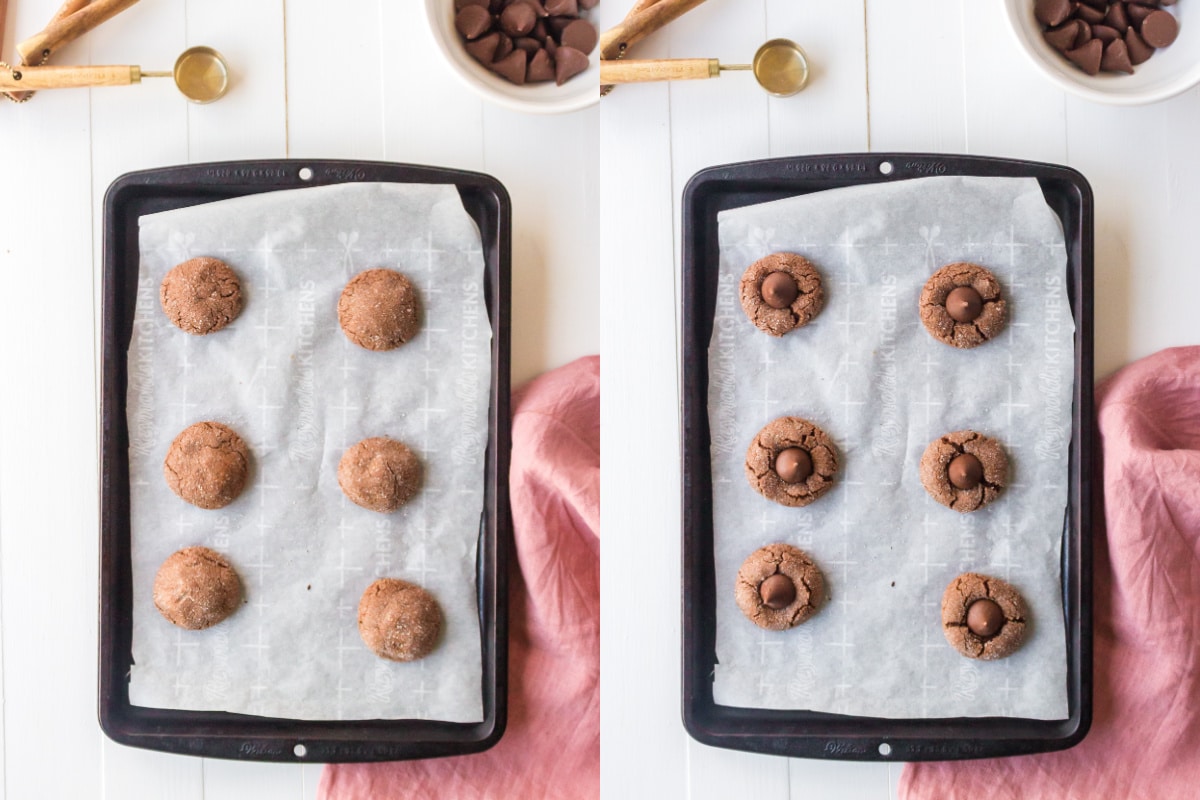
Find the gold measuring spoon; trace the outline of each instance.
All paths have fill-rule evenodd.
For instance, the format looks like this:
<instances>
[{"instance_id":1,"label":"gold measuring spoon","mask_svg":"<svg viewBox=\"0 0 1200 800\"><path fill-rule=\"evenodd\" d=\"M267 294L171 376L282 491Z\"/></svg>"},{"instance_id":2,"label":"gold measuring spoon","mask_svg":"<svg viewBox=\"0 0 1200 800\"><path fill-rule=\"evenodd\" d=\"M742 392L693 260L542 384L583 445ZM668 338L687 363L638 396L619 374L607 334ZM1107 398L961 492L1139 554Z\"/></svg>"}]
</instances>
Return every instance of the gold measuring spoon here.
<instances>
[{"instance_id":1,"label":"gold measuring spoon","mask_svg":"<svg viewBox=\"0 0 1200 800\"><path fill-rule=\"evenodd\" d=\"M802 90L807 83L809 75L807 58L798 44L786 39L773 39L763 44L756 52L751 64L725 65L714 59L604 60L600 62L600 84L613 84L673 80L705 79L718 77L722 71L735 70L752 71L759 85L771 95L780 97L792 96Z\"/></svg>"},{"instance_id":2,"label":"gold measuring spoon","mask_svg":"<svg viewBox=\"0 0 1200 800\"><path fill-rule=\"evenodd\" d=\"M227 64L219 52L209 47L197 46L184 51L177 59L172 71L143 71L136 65L56 66L11 67L9 76L0 71L0 91L28 91L49 89L99 86L118 86L140 83L144 77L172 77L180 92L190 101L200 104L213 102L225 94L229 86L229 72Z\"/></svg>"}]
</instances>

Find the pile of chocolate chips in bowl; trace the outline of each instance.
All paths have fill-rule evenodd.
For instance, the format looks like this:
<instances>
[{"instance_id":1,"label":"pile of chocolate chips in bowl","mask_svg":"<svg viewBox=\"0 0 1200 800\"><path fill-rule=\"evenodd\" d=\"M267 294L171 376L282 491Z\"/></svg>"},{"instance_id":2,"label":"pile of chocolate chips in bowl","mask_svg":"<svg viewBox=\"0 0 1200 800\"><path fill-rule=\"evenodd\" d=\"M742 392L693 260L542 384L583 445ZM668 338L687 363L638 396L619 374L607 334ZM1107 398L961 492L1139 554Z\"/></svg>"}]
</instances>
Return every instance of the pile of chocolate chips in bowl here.
<instances>
[{"instance_id":1,"label":"pile of chocolate chips in bowl","mask_svg":"<svg viewBox=\"0 0 1200 800\"><path fill-rule=\"evenodd\" d=\"M1102 70L1132 74L1135 66L1148 60L1156 49L1166 47L1175 41L1179 27L1177 17L1161 7L1174 5L1177 0L1121 0L1117 2L1106 0L1034 0L1035 18L1044 26L1043 35L1047 42L1087 74L1095 75Z\"/></svg>"},{"instance_id":2,"label":"pile of chocolate chips in bowl","mask_svg":"<svg viewBox=\"0 0 1200 800\"><path fill-rule=\"evenodd\" d=\"M465 49L477 61L498 75L517 85L553 81L559 85L587 69L589 55L598 43L598 32L590 21L581 17L581 13L596 6L600 0L463 0L455 0L455 26L465 42Z\"/></svg>"}]
</instances>

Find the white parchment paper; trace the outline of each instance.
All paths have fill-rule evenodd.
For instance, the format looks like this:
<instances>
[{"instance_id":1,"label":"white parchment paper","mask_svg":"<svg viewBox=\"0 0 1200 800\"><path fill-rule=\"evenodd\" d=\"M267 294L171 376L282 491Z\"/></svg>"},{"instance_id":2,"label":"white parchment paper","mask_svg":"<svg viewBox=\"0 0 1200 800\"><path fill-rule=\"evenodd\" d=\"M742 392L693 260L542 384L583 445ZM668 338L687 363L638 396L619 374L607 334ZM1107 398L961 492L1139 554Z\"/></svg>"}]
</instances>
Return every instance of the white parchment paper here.
<instances>
[{"instance_id":1,"label":"white parchment paper","mask_svg":"<svg viewBox=\"0 0 1200 800\"><path fill-rule=\"evenodd\" d=\"M1066 294L1066 257L1061 225L1033 179L939 177L827 191L724 212L719 215L720 271L714 330L709 353L717 607L715 701L721 705L822 711L874 717L1010 716L1055 719L1067 717L1066 648L1061 602L1060 547L1066 504L1073 376L1073 322ZM805 509L785 508L758 495L744 477L745 451L763 424L786 414L809 418L828 432L840 448L842 468L834 490ZM1015 655L992 663L966 659L949 646L941 632L940 601L947 583L963 571L979 571L1014 583L1027 600L1032 616L1027 641ZM791 631L765 632L744 617L733 600L736 571L753 549L780 540L809 551L824 573L831 600L816 617ZM978 262L995 272L1008 298L1009 321L1003 335L973 350L958 350L932 339L918 319L918 297L929 274L955 260ZM935 503L919 483L918 462L928 443L946 432L970 428L1001 439L1010 458L1010 486L989 506L965 516ZM743 315L737 293L741 274L753 261L776 250L802 253L817 265L827 288L827 306L809 326L778 339L762 333Z\"/></svg>"},{"instance_id":2,"label":"white parchment paper","mask_svg":"<svg viewBox=\"0 0 1200 800\"><path fill-rule=\"evenodd\" d=\"M484 301L481 236L452 185L347 184L249 196L146 216L140 219L140 274L134 331L129 350L128 409L132 506L133 650L130 696L132 704L159 708L219 710L295 719L424 718L465 722L482 720L481 645L476 596L476 551L483 501L491 332ZM200 510L174 496L162 477L162 462L172 438L193 422L212 419L232 426L253 451L251 476L244 494L223 510ZM153 606L151 589L158 567L175 549L200 544L226 554L241 577L247 603L229 619L206 631L188 632L166 622ZM446 616L443 640L432 655L403 665L378 658L362 644L355 615L362 591L379 576L418 582L435 594ZM421 333L395 351L374 353L351 344L338 327L336 307L343 286L357 272L380 265L402 271L418 286L424 310ZM222 258L238 272L245 297L244 311L228 328L201 338L179 331L159 308L159 284L170 267L200 254ZM344 449L364 437L395 437L412 447L425 465L424 485L417 496L395 514L381 515L348 502L337 484L336 468Z\"/></svg>"}]
</instances>

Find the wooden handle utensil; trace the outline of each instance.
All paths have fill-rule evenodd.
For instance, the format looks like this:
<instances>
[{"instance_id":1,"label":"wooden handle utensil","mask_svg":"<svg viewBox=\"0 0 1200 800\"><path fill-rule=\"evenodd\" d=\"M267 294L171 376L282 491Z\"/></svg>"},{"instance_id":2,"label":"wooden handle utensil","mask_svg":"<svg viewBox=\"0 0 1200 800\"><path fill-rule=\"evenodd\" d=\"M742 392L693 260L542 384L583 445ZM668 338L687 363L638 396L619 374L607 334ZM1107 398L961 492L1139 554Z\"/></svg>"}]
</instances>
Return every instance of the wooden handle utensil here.
<instances>
[{"instance_id":1,"label":"wooden handle utensil","mask_svg":"<svg viewBox=\"0 0 1200 800\"><path fill-rule=\"evenodd\" d=\"M13 67L10 75L0 69L0 91L30 91L48 89L99 86L121 86L140 82L143 74L138 66L122 65L102 65L98 66L23 66Z\"/></svg>"},{"instance_id":2,"label":"wooden handle utensil","mask_svg":"<svg viewBox=\"0 0 1200 800\"><path fill-rule=\"evenodd\" d=\"M717 59L692 58L686 59L634 60L600 61L600 84L617 84L641 82L706 79L718 76L721 68Z\"/></svg>"},{"instance_id":3,"label":"wooden handle utensil","mask_svg":"<svg viewBox=\"0 0 1200 800\"><path fill-rule=\"evenodd\" d=\"M24 63L37 65L43 63L50 53L138 2L138 0L94 0L66 16L53 22L38 34L18 44L17 48Z\"/></svg>"}]
</instances>

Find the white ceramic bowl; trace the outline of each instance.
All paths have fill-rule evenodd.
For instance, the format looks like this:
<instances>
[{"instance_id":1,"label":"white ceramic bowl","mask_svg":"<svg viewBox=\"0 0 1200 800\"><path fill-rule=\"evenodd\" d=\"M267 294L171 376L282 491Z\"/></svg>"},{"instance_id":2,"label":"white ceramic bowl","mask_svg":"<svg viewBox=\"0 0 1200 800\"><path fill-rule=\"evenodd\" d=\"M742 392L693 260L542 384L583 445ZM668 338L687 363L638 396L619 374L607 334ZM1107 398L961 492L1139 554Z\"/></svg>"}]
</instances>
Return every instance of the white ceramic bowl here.
<instances>
[{"instance_id":1,"label":"white ceramic bowl","mask_svg":"<svg viewBox=\"0 0 1200 800\"><path fill-rule=\"evenodd\" d=\"M428 21L436 46L453 73L469 87L490 102L521 112L549 114L575 111L597 103L599 99L599 75L598 48L592 52L588 69L559 86L551 82L519 86L508 82L474 60L466 51L462 39L454 25L454 0L425 0Z\"/></svg>"},{"instance_id":2,"label":"white ceramic bowl","mask_svg":"<svg viewBox=\"0 0 1200 800\"><path fill-rule=\"evenodd\" d=\"M1003 0L1006 16L1020 48L1043 74L1060 87L1091 101L1116 105L1136 105L1156 102L1185 91L1200 82L1200 11L1195 0L1185 0L1167 8L1180 22L1179 35L1171 46L1156 51L1149 60L1135 67L1132 75L1102 72L1094 76L1087 75L1046 43L1042 35L1042 25L1034 18L1034 0Z\"/></svg>"}]
</instances>

